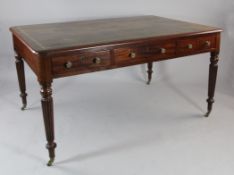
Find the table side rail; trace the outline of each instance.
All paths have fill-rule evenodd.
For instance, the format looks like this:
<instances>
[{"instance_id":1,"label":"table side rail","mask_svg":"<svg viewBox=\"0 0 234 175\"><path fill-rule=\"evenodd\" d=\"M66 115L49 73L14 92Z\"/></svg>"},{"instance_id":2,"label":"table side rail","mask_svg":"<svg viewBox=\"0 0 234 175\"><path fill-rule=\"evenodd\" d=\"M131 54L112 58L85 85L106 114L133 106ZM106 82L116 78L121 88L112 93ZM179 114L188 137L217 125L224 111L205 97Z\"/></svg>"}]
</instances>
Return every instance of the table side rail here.
<instances>
[{"instance_id":1,"label":"table side rail","mask_svg":"<svg viewBox=\"0 0 234 175\"><path fill-rule=\"evenodd\" d=\"M146 63L150 62L159 61L170 59L202 53L210 52L215 51L219 49L219 33L214 33L212 34L205 34L196 36L186 37L181 37L176 39L168 40L144 42L143 43L133 44L128 45L126 44L122 46L120 45L112 47L100 47L100 49L88 49L84 51L79 52L74 52L67 54L66 53L59 56L52 57L52 74L54 78L57 78L67 76L105 70Z\"/></svg>"}]
</instances>

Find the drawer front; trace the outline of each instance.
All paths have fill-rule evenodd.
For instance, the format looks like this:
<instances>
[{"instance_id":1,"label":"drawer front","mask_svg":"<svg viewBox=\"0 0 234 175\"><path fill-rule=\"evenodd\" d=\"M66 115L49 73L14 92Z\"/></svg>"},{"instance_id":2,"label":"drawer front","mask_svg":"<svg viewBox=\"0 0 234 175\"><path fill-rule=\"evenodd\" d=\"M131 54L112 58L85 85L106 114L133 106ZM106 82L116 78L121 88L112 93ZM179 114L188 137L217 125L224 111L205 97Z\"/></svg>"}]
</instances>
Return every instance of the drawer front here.
<instances>
[{"instance_id":1,"label":"drawer front","mask_svg":"<svg viewBox=\"0 0 234 175\"><path fill-rule=\"evenodd\" d=\"M193 39L194 38L190 39L186 39L178 40L177 51L178 53L183 54L191 54L197 50L198 48L198 46L197 39Z\"/></svg>"},{"instance_id":2,"label":"drawer front","mask_svg":"<svg viewBox=\"0 0 234 175\"><path fill-rule=\"evenodd\" d=\"M102 70L104 68L110 65L111 65L111 61L110 52L108 51L100 51L98 52L94 52L82 54L71 55L56 57L52 58L52 68L53 74L55 77L60 76L76 74L87 72Z\"/></svg>"},{"instance_id":3,"label":"drawer front","mask_svg":"<svg viewBox=\"0 0 234 175\"><path fill-rule=\"evenodd\" d=\"M166 43L158 44L159 43L153 44L145 45L129 47L124 48L120 48L114 49L115 62L118 63L125 63L130 62L128 63L135 62L145 60L153 58L157 59L161 59L171 57L175 55L175 49L176 45L175 42L170 42Z\"/></svg>"},{"instance_id":4,"label":"drawer front","mask_svg":"<svg viewBox=\"0 0 234 175\"><path fill-rule=\"evenodd\" d=\"M216 36L214 35L207 35L209 36L204 36L191 38L178 40L177 43L177 50L178 54L183 54L187 55L199 52L203 52L208 51L215 48L216 46Z\"/></svg>"},{"instance_id":5,"label":"drawer front","mask_svg":"<svg viewBox=\"0 0 234 175\"><path fill-rule=\"evenodd\" d=\"M203 51L212 49L216 47L216 36L207 36L203 37L199 37L198 40L198 50Z\"/></svg>"}]
</instances>

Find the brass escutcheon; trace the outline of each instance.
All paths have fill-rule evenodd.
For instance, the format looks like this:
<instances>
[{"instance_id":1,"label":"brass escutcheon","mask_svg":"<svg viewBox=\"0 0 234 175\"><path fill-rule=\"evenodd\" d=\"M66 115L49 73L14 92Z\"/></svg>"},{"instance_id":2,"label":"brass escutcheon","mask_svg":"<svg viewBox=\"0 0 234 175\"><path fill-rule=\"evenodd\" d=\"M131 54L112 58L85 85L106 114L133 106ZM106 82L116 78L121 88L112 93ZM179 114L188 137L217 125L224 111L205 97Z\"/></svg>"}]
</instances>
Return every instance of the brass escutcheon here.
<instances>
[{"instance_id":1,"label":"brass escutcheon","mask_svg":"<svg viewBox=\"0 0 234 175\"><path fill-rule=\"evenodd\" d=\"M69 61L65 63L65 68L69 69L72 68L73 65L71 61Z\"/></svg>"},{"instance_id":2,"label":"brass escutcheon","mask_svg":"<svg viewBox=\"0 0 234 175\"><path fill-rule=\"evenodd\" d=\"M164 48L162 48L160 49L162 54L165 54L166 53L166 49Z\"/></svg>"},{"instance_id":3,"label":"brass escutcheon","mask_svg":"<svg viewBox=\"0 0 234 175\"><path fill-rule=\"evenodd\" d=\"M135 58L136 57L136 53L132 52L128 55L132 58Z\"/></svg>"},{"instance_id":4,"label":"brass escutcheon","mask_svg":"<svg viewBox=\"0 0 234 175\"><path fill-rule=\"evenodd\" d=\"M192 44L188 44L188 49L192 49L193 47L193 45Z\"/></svg>"},{"instance_id":5,"label":"brass escutcheon","mask_svg":"<svg viewBox=\"0 0 234 175\"><path fill-rule=\"evenodd\" d=\"M101 62L101 58L97 57L93 59L93 63L96 64L100 64Z\"/></svg>"}]
</instances>

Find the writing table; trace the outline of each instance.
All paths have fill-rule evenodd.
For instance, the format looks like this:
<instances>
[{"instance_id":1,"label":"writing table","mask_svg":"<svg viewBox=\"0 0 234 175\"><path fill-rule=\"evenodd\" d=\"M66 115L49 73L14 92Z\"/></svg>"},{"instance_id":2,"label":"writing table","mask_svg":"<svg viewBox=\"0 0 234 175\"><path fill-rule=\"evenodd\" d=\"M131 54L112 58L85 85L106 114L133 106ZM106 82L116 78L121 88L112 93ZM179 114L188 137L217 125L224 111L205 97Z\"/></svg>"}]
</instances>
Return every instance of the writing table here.
<instances>
[{"instance_id":1,"label":"writing table","mask_svg":"<svg viewBox=\"0 0 234 175\"><path fill-rule=\"evenodd\" d=\"M13 43L16 56L16 67L23 106L22 110L26 109L27 99L24 70L24 61L27 63L36 75L41 88L41 100L47 143L47 147L50 159L48 165L52 165L55 157L55 152L56 144L54 140L54 123L53 108L52 89L51 85L53 79L58 78L86 73L147 63L148 80L147 84L150 84L152 73L153 62L171 59L190 55L211 52L209 71L208 92L208 110L205 116L209 115L212 109L212 105L214 102L214 96L218 65L220 46L220 37L221 29L192 23L175 20L154 16L139 16L137 17L132 17L109 19L92 20L84 21L34 25L20 26L10 28L13 38Z\"/></svg>"}]
</instances>

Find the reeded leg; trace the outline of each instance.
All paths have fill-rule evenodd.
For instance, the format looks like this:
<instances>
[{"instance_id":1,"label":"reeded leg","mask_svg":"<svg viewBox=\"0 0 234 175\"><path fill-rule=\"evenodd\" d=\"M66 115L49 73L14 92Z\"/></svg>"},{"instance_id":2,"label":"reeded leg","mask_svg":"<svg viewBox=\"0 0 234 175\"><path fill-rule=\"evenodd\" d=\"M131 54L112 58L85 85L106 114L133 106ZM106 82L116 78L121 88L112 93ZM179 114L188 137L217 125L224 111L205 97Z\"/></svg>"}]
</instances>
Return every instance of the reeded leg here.
<instances>
[{"instance_id":1,"label":"reeded leg","mask_svg":"<svg viewBox=\"0 0 234 175\"><path fill-rule=\"evenodd\" d=\"M47 145L46 146L49 152L49 155L50 159L47 164L49 166L51 166L52 165L55 158L55 152L56 144L54 141L54 122L53 109L53 105L52 92L51 83L41 83L41 94L42 98L41 100L43 115L44 122L46 135L47 143Z\"/></svg>"},{"instance_id":2,"label":"reeded leg","mask_svg":"<svg viewBox=\"0 0 234 175\"><path fill-rule=\"evenodd\" d=\"M208 92L208 97L207 101L208 105L208 110L206 114L205 115L207 118L211 112L214 101L214 97L216 82L218 66L219 57L219 53L217 52L211 52L210 64L209 69L209 75Z\"/></svg>"},{"instance_id":3,"label":"reeded leg","mask_svg":"<svg viewBox=\"0 0 234 175\"><path fill-rule=\"evenodd\" d=\"M27 104L27 98L26 100L27 95L26 90L25 77L24 68L24 64L22 59L19 55L15 54L15 60L16 58L15 64L16 62L16 67L18 79L19 86L20 90L20 94L22 101L23 107L22 105L21 110L24 110L26 108Z\"/></svg>"},{"instance_id":4,"label":"reeded leg","mask_svg":"<svg viewBox=\"0 0 234 175\"><path fill-rule=\"evenodd\" d=\"M153 70L152 72L153 64L153 62L148 62L150 63L147 63L148 70L147 71L148 75L148 79L147 84L149 85L151 81L152 77Z\"/></svg>"}]
</instances>

